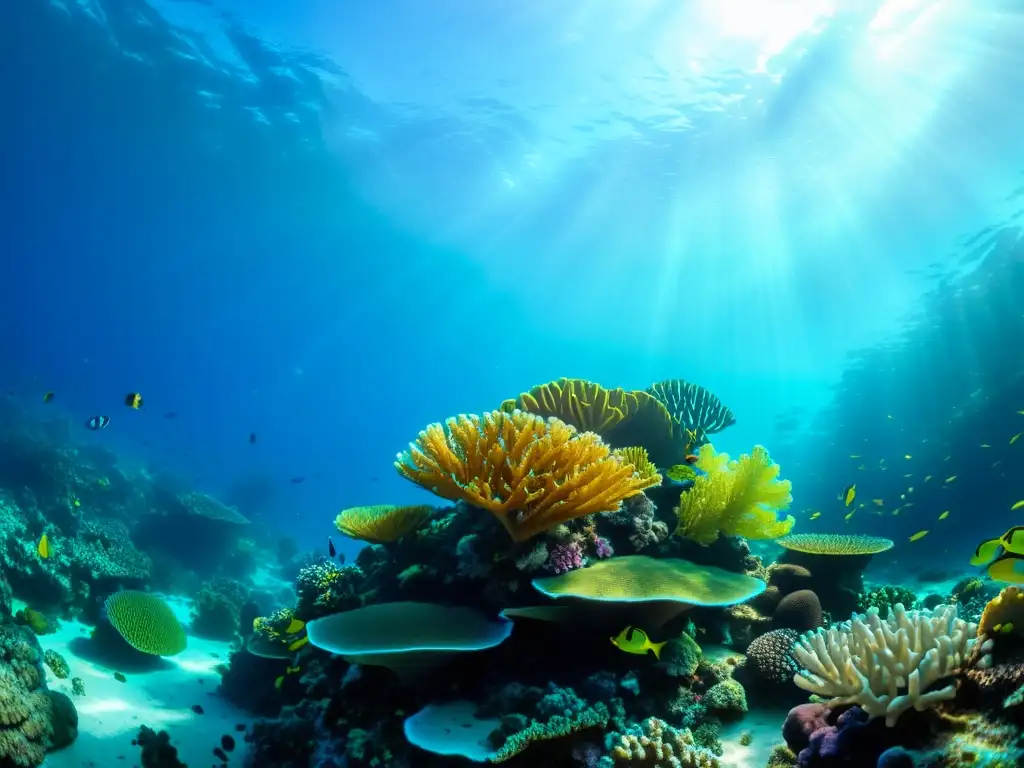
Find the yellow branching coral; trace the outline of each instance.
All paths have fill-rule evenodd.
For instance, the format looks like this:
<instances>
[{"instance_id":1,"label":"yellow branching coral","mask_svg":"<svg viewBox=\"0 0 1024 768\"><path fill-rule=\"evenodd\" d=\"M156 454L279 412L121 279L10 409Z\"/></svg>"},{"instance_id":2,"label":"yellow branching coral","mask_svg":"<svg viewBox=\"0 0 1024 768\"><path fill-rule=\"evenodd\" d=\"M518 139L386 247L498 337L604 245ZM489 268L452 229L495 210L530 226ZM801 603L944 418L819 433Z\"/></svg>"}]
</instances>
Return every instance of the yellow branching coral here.
<instances>
[{"instance_id":1,"label":"yellow branching coral","mask_svg":"<svg viewBox=\"0 0 1024 768\"><path fill-rule=\"evenodd\" d=\"M751 539L774 539L789 533L795 521L792 515L780 520L776 514L787 509L792 500L790 482L778 480L779 466L773 463L766 449L756 445L750 455L743 454L738 461L728 461L728 454L717 454L709 443L700 448L697 467L707 473L696 478L693 488L682 494L676 512L678 523L676 533L703 544L713 543L720 534L741 536Z\"/></svg>"},{"instance_id":2,"label":"yellow branching coral","mask_svg":"<svg viewBox=\"0 0 1024 768\"><path fill-rule=\"evenodd\" d=\"M621 501L655 484L654 479L641 477L632 465L612 454L596 433L581 432L561 421L514 410L510 413L495 411L482 415L464 415L427 426L405 452L399 453L395 466L401 475L444 498L463 501L493 513L516 541L524 541L563 522L591 514L616 510Z\"/></svg>"},{"instance_id":3,"label":"yellow branching coral","mask_svg":"<svg viewBox=\"0 0 1024 768\"><path fill-rule=\"evenodd\" d=\"M653 462L650 459L646 449L638 446L615 449L613 453L625 462L633 465L637 474L642 478L655 480L655 484L661 484L662 478Z\"/></svg>"},{"instance_id":4,"label":"yellow branching coral","mask_svg":"<svg viewBox=\"0 0 1024 768\"><path fill-rule=\"evenodd\" d=\"M426 505L406 506L384 505L373 505L348 508L341 511L335 519L335 525L342 534L351 538L372 543L385 543L392 542L417 529L424 523L433 511L433 507Z\"/></svg>"}]
</instances>

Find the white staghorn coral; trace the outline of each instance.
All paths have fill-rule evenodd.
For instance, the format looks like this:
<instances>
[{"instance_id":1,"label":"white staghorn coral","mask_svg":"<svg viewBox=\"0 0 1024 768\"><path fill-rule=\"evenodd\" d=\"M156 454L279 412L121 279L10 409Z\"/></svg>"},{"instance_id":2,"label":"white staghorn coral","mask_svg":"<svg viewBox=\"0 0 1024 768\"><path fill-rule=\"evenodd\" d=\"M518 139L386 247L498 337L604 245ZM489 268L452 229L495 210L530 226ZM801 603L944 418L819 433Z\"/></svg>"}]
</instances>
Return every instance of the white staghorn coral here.
<instances>
[{"instance_id":1,"label":"white staghorn coral","mask_svg":"<svg viewBox=\"0 0 1024 768\"><path fill-rule=\"evenodd\" d=\"M801 688L829 700L829 706L858 704L871 718L885 716L887 726L892 727L902 713L911 708L922 711L955 696L956 686L952 683L933 691L928 691L930 686L959 669L971 655L976 643L982 642L980 660L973 666L984 669L992 662L988 654L992 644L984 636L976 637L977 625L958 618L956 605L939 606L932 610L905 611L903 604L896 604L885 619L880 618L877 607L864 614L854 614L851 620L802 635L792 650L802 668L793 681Z\"/></svg>"}]
</instances>

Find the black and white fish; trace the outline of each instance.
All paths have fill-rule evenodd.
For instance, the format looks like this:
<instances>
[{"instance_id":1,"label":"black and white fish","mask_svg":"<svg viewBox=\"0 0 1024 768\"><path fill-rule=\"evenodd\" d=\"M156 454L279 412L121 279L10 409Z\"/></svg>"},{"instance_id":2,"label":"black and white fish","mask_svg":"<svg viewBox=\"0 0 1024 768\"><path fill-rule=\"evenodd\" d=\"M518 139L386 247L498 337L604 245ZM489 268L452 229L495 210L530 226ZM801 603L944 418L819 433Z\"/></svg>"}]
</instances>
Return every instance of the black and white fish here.
<instances>
[{"instance_id":1,"label":"black and white fish","mask_svg":"<svg viewBox=\"0 0 1024 768\"><path fill-rule=\"evenodd\" d=\"M102 415L98 415L90 418L85 424L87 428L94 431L105 428L109 425L110 421L109 417Z\"/></svg>"}]
</instances>

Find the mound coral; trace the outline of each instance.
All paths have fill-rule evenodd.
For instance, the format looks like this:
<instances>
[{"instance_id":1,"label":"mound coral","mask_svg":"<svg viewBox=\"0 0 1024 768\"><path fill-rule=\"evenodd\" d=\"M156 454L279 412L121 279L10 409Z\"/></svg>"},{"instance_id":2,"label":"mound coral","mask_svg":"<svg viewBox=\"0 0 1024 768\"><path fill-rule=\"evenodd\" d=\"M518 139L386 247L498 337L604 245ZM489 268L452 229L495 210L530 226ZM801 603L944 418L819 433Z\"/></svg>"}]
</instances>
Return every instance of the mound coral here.
<instances>
[{"instance_id":1,"label":"mound coral","mask_svg":"<svg viewBox=\"0 0 1024 768\"><path fill-rule=\"evenodd\" d=\"M800 666L794 655L794 646L800 636L796 631L789 629L777 629L766 633L755 639L746 650L746 667L758 682L779 685L790 682L799 671Z\"/></svg>"},{"instance_id":2,"label":"mound coral","mask_svg":"<svg viewBox=\"0 0 1024 768\"><path fill-rule=\"evenodd\" d=\"M646 390L665 405L672 416L685 432L694 433L697 437L693 446L695 448L704 443L707 435L717 433L736 423L735 415L721 400L705 388L681 379L674 379L657 382Z\"/></svg>"},{"instance_id":3,"label":"mound coral","mask_svg":"<svg viewBox=\"0 0 1024 768\"><path fill-rule=\"evenodd\" d=\"M335 518L335 525L339 531L347 537L371 543L390 543L419 528L435 509L428 505L401 506L391 505L354 506L343 510Z\"/></svg>"},{"instance_id":4,"label":"mound coral","mask_svg":"<svg viewBox=\"0 0 1024 768\"><path fill-rule=\"evenodd\" d=\"M47 649L44 654L44 661L46 665L58 679L65 679L69 677L70 673L70 668L65 658L58 652L52 649Z\"/></svg>"},{"instance_id":5,"label":"mound coral","mask_svg":"<svg viewBox=\"0 0 1024 768\"><path fill-rule=\"evenodd\" d=\"M108 597L104 605L106 615L112 626L131 646L144 653L162 656L175 655L186 648L186 637L183 629L172 610L164 601L152 594L130 590L123 590Z\"/></svg>"},{"instance_id":6,"label":"mound coral","mask_svg":"<svg viewBox=\"0 0 1024 768\"><path fill-rule=\"evenodd\" d=\"M1024 629L1024 588L1015 585L1006 587L994 598L987 603L978 624L978 634L993 637L1014 632L1019 636Z\"/></svg>"},{"instance_id":7,"label":"mound coral","mask_svg":"<svg viewBox=\"0 0 1024 768\"><path fill-rule=\"evenodd\" d=\"M792 500L790 481L778 481L779 466L772 462L766 449L757 445L750 455L743 454L738 461L728 461L728 454L718 454L709 443L700 448L697 467L706 473L697 477L692 488L681 495L679 505L675 511L678 521L676 533L701 544L712 544L720 534L742 536L748 539L775 539L789 533L795 521L791 515L780 521L778 513L787 509Z\"/></svg>"},{"instance_id":8,"label":"mound coral","mask_svg":"<svg viewBox=\"0 0 1024 768\"><path fill-rule=\"evenodd\" d=\"M693 735L688 729L676 729L657 717L651 717L621 733L612 733L606 738L611 746L609 753L599 764L600 768L611 768L616 765L657 767L664 766L678 766L682 768L718 768L722 764L714 754L696 745Z\"/></svg>"},{"instance_id":9,"label":"mound coral","mask_svg":"<svg viewBox=\"0 0 1024 768\"><path fill-rule=\"evenodd\" d=\"M793 680L799 687L827 699L830 706L858 704L871 718L885 716L886 726L893 726L902 713L911 708L921 711L955 697L955 683L933 691L928 690L932 684L958 670L972 654L975 644L986 642L976 637L977 626L957 618L956 606L941 606L932 611L922 610L908 612L898 603L883 621L875 607L827 630L822 629L803 635L794 647L793 652L802 669ZM991 660L983 655L976 666L987 667Z\"/></svg>"},{"instance_id":10,"label":"mound coral","mask_svg":"<svg viewBox=\"0 0 1024 768\"><path fill-rule=\"evenodd\" d=\"M191 628L194 633L209 638L225 640L232 640L240 630L241 613L249 594L245 587L236 580L220 577L205 583L196 596L193 604Z\"/></svg>"},{"instance_id":11,"label":"mound coral","mask_svg":"<svg viewBox=\"0 0 1024 768\"><path fill-rule=\"evenodd\" d=\"M394 464L401 475L445 498L460 500L493 513L515 541L524 541L561 523L590 514L617 510L621 501L654 484L653 479L640 477L633 466L614 456L594 432L578 433L575 428L553 418L547 420L521 411L495 411L481 416L462 416L428 426Z\"/></svg>"}]
</instances>

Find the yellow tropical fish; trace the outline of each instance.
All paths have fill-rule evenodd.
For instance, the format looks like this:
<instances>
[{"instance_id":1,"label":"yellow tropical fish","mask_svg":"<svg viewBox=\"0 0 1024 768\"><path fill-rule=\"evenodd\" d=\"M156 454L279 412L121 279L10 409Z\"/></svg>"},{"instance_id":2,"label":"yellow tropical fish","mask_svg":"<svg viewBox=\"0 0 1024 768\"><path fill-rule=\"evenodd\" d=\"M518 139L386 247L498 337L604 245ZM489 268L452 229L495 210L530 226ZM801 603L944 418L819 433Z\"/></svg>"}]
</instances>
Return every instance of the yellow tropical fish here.
<instances>
[{"instance_id":1,"label":"yellow tropical fish","mask_svg":"<svg viewBox=\"0 0 1024 768\"><path fill-rule=\"evenodd\" d=\"M1020 438L1024 433L1024 432L1021 432L1016 434L1010 438L1009 443L1011 445L1015 444Z\"/></svg>"},{"instance_id":2,"label":"yellow tropical fish","mask_svg":"<svg viewBox=\"0 0 1024 768\"><path fill-rule=\"evenodd\" d=\"M284 679L284 675L280 675L275 679L274 684L275 689L279 689L282 687Z\"/></svg>"},{"instance_id":3,"label":"yellow tropical fish","mask_svg":"<svg viewBox=\"0 0 1024 768\"><path fill-rule=\"evenodd\" d=\"M860 455L852 454L850 456L851 459L858 459L862 457Z\"/></svg>"},{"instance_id":4,"label":"yellow tropical fish","mask_svg":"<svg viewBox=\"0 0 1024 768\"><path fill-rule=\"evenodd\" d=\"M1024 555L1024 526L1015 526L998 538L984 541L977 546L974 554L969 561L972 566L983 566L990 562L1004 551L1013 554Z\"/></svg>"},{"instance_id":5,"label":"yellow tropical fish","mask_svg":"<svg viewBox=\"0 0 1024 768\"><path fill-rule=\"evenodd\" d=\"M50 553L47 535L44 532L39 541L37 547L37 552L40 557L44 559L48 558Z\"/></svg>"},{"instance_id":6,"label":"yellow tropical fish","mask_svg":"<svg viewBox=\"0 0 1024 768\"><path fill-rule=\"evenodd\" d=\"M1019 509L1024 508L1024 500L1022 500L1015 503L1011 506L1011 511L1015 511Z\"/></svg>"},{"instance_id":7,"label":"yellow tropical fish","mask_svg":"<svg viewBox=\"0 0 1024 768\"><path fill-rule=\"evenodd\" d=\"M955 475L949 476L951 477L946 478L944 482L946 483L950 483L954 482L957 478L959 476Z\"/></svg>"},{"instance_id":8,"label":"yellow tropical fish","mask_svg":"<svg viewBox=\"0 0 1024 768\"><path fill-rule=\"evenodd\" d=\"M852 517L855 514L856 510L854 510L845 515L845 521L849 521Z\"/></svg>"},{"instance_id":9,"label":"yellow tropical fish","mask_svg":"<svg viewBox=\"0 0 1024 768\"><path fill-rule=\"evenodd\" d=\"M939 515L938 520L943 520L947 519L950 513L950 511L946 510L948 511L944 511Z\"/></svg>"},{"instance_id":10,"label":"yellow tropical fish","mask_svg":"<svg viewBox=\"0 0 1024 768\"><path fill-rule=\"evenodd\" d=\"M893 510L892 515L895 516L899 514L902 510L903 508L904 507L900 506Z\"/></svg>"},{"instance_id":11,"label":"yellow tropical fish","mask_svg":"<svg viewBox=\"0 0 1024 768\"><path fill-rule=\"evenodd\" d=\"M292 618L288 626L285 631L286 634L295 634L301 631L305 626L305 622L295 618Z\"/></svg>"},{"instance_id":12,"label":"yellow tropical fish","mask_svg":"<svg viewBox=\"0 0 1024 768\"><path fill-rule=\"evenodd\" d=\"M883 507L884 505L884 500L882 499L873 499L872 501L875 506L878 507Z\"/></svg>"},{"instance_id":13,"label":"yellow tropical fish","mask_svg":"<svg viewBox=\"0 0 1024 768\"><path fill-rule=\"evenodd\" d=\"M624 652L639 655L646 655L649 650L653 652L656 658L660 660L660 654L667 641L658 643L652 643L644 631L638 628L627 626L617 636L610 639L611 643Z\"/></svg>"},{"instance_id":14,"label":"yellow tropical fish","mask_svg":"<svg viewBox=\"0 0 1024 768\"><path fill-rule=\"evenodd\" d=\"M990 444L984 443L980 445L980 448L991 448L992 446Z\"/></svg>"},{"instance_id":15,"label":"yellow tropical fish","mask_svg":"<svg viewBox=\"0 0 1024 768\"><path fill-rule=\"evenodd\" d=\"M840 498L848 508L852 504L856 497L856 484L852 484L844 488L840 497Z\"/></svg>"},{"instance_id":16,"label":"yellow tropical fish","mask_svg":"<svg viewBox=\"0 0 1024 768\"><path fill-rule=\"evenodd\" d=\"M929 482L932 478L934 476L930 475L926 475L924 479L924 480L925 483Z\"/></svg>"},{"instance_id":17,"label":"yellow tropical fish","mask_svg":"<svg viewBox=\"0 0 1024 768\"><path fill-rule=\"evenodd\" d=\"M887 419L892 420L893 418L894 417L890 414L887 414Z\"/></svg>"},{"instance_id":18,"label":"yellow tropical fish","mask_svg":"<svg viewBox=\"0 0 1024 768\"><path fill-rule=\"evenodd\" d=\"M994 562L989 565L987 571L989 577L997 581L1008 583L1017 584L1024 583L1024 558L1019 555L1011 553L1004 553Z\"/></svg>"},{"instance_id":19,"label":"yellow tropical fish","mask_svg":"<svg viewBox=\"0 0 1024 768\"><path fill-rule=\"evenodd\" d=\"M923 530L916 533L909 537L909 542L915 542L925 537L929 532L928 530Z\"/></svg>"},{"instance_id":20,"label":"yellow tropical fish","mask_svg":"<svg viewBox=\"0 0 1024 768\"><path fill-rule=\"evenodd\" d=\"M904 459L908 460L912 459L912 455L910 454L905 454L904 457Z\"/></svg>"},{"instance_id":21,"label":"yellow tropical fish","mask_svg":"<svg viewBox=\"0 0 1024 768\"><path fill-rule=\"evenodd\" d=\"M903 478L911 478L913 477L913 473L905 473L903 476Z\"/></svg>"},{"instance_id":22,"label":"yellow tropical fish","mask_svg":"<svg viewBox=\"0 0 1024 768\"><path fill-rule=\"evenodd\" d=\"M1003 624L999 630L1003 634L1010 634L1013 630L1014 626L1012 622L1008 622Z\"/></svg>"},{"instance_id":23,"label":"yellow tropical fish","mask_svg":"<svg viewBox=\"0 0 1024 768\"><path fill-rule=\"evenodd\" d=\"M915 487L911 486L907 488L907 493L912 493L914 492L914 488Z\"/></svg>"},{"instance_id":24,"label":"yellow tropical fish","mask_svg":"<svg viewBox=\"0 0 1024 768\"><path fill-rule=\"evenodd\" d=\"M819 511L815 511L809 516L809 520L813 520L818 518L823 514Z\"/></svg>"},{"instance_id":25,"label":"yellow tropical fish","mask_svg":"<svg viewBox=\"0 0 1024 768\"><path fill-rule=\"evenodd\" d=\"M288 645L288 651L297 651L309 642L308 636L304 636Z\"/></svg>"}]
</instances>

